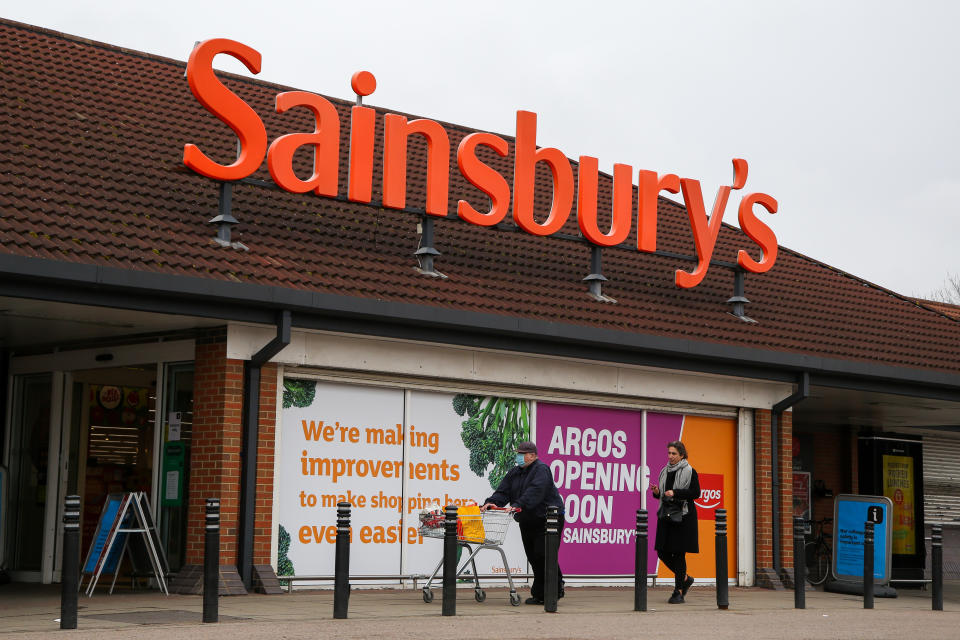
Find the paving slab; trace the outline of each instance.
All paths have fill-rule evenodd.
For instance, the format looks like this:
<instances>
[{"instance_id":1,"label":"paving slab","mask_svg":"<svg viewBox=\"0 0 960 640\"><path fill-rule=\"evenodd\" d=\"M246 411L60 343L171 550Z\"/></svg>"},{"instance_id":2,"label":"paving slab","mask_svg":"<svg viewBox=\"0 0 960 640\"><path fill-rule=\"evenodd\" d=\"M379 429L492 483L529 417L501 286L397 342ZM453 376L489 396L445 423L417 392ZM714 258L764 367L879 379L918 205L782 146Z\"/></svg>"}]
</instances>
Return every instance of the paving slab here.
<instances>
[{"instance_id":1,"label":"paving slab","mask_svg":"<svg viewBox=\"0 0 960 640\"><path fill-rule=\"evenodd\" d=\"M633 612L633 589L621 587L568 587L556 614L544 613L542 606L510 606L507 589L488 588L486 602L476 603L471 588L458 589L457 617L442 617L440 589L432 603L424 603L419 589L353 589L348 620L332 620L333 593L326 589L267 596L221 597L219 603L220 623L203 625L201 596L164 595L154 592L96 594L91 598L81 596L77 630L59 630L59 586L9 585L0 588L0 639L59 637L111 640L115 639L254 638L314 639L393 638L466 640L524 638L602 639L699 637L720 638L862 638L867 639L960 638L960 581L950 581L945 585L944 612L932 612L930 590L900 589L896 599L876 599L874 610L864 610L861 597L817 591L806 591L807 609L795 610L792 591L773 591L755 588L730 588L730 610L722 611L716 607L716 591L711 587L693 587L684 605L667 605L671 588L659 587L648 590L648 612Z\"/></svg>"}]
</instances>

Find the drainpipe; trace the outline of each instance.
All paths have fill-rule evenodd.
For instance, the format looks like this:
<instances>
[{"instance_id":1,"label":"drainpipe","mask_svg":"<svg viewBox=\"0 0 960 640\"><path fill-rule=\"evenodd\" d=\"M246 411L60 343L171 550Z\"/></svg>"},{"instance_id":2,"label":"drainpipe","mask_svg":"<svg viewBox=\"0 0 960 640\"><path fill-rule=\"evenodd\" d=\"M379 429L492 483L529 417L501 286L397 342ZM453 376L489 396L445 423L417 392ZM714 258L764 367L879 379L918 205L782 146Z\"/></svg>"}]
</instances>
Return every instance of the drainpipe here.
<instances>
[{"instance_id":1,"label":"drainpipe","mask_svg":"<svg viewBox=\"0 0 960 640\"><path fill-rule=\"evenodd\" d=\"M250 591L252 587L253 559L253 544L255 520L255 503L257 483L257 456L259 425L259 400L262 366L290 343L291 325L291 311L285 309L278 315L277 336L245 362L245 376L242 455L240 513L238 537L239 547L239 572L246 591Z\"/></svg>"},{"instance_id":2,"label":"drainpipe","mask_svg":"<svg viewBox=\"0 0 960 640\"><path fill-rule=\"evenodd\" d=\"M809 396L809 376L808 372L803 372L798 382L798 390L788 397L775 404L772 409L771 422L771 464L772 486L772 532L773 538L772 545L774 572L778 579L781 577L782 567L780 552L780 531L781 527L780 500L780 484L778 428L784 411L805 399Z\"/></svg>"}]
</instances>

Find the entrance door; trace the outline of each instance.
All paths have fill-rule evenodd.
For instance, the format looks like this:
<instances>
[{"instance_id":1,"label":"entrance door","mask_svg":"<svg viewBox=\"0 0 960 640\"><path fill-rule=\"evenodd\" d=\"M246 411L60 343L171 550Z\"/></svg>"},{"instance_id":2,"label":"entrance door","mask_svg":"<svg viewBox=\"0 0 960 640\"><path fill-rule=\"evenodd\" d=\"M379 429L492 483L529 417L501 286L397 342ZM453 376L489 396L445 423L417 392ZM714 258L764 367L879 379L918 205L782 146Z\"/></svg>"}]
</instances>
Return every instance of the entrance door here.
<instances>
[{"instance_id":1,"label":"entrance door","mask_svg":"<svg viewBox=\"0 0 960 640\"><path fill-rule=\"evenodd\" d=\"M161 423L165 426L160 439L161 459L159 481L159 524L161 540L171 572L178 572L185 562L186 550L186 535L190 458L192 437L194 366L191 362L165 365L164 411Z\"/></svg>"},{"instance_id":2,"label":"entrance door","mask_svg":"<svg viewBox=\"0 0 960 640\"><path fill-rule=\"evenodd\" d=\"M146 491L151 500L156 500L161 444L160 416L167 403L157 403L157 391L165 389L162 378L169 362L188 362L195 352L192 339L115 347L108 350L94 349L15 357L11 359L11 384L8 420L9 448L5 455L9 463L2 478L7 502L3 507L0 562L6 565L15 581L50 583L60 580L61 539L64 495L81 495L81 520L83 528L95 527L107 491ZM185 436L189 439L190 407L187 403ZM89 548L89 533L80 552L83 557Z\"/></svg>"},{"instance_id":3,"label":"entrance door","mask_svg":"<svg viewBox=\"0 0 960 640\"><path fill-rule=\"evenodd\" d=\"M57 461L59 457L59 420L54 420L51 410L54 380L52 373L14 377L10 462L9 517L5 523L8 527L6 539L9 543L8 557L12 578L19 580L41 581L45 569L52 572L52 550L49 559L45 557L45 544L48 531L46 526L48 505L53 501L54 509L57 498Z\"/></svg>"},{"instance_id":4,"label":"entrance door","mask_svg":"<svg viewBox=\"0 0 960 640\"><path fill-rule=\"evenodd\" d=\"M80 436L76 440L79 462L77 466L77 487L81 500L81 555L85 556L94 537L97 524L108 495L118 493L141 491L151 496L153 492L153 471L155 467L155 437L156 365L146 364L114 368L72 372L74 392L78 399L73 408L73 421ZM122 565L124 573L128 567Z\"/></svg>"}]
</instances>

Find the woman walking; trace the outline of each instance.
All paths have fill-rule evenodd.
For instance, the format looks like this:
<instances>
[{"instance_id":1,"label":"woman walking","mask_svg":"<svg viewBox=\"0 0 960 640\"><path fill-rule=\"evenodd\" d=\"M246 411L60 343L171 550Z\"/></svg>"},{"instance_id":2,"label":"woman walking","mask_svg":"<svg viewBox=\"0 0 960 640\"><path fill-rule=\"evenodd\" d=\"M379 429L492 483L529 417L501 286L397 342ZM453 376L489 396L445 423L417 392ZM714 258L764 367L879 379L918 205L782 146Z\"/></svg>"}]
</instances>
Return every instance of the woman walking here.
<instances>
[{"instance_id":1,"label":"woman walking","mask_svg":"<svg viewBox=\"0 0 960 640\"><path fill-rule=\"evenodd\" d=\"M668 464L660 472L657 484L650 484L654 497L660 500L655 543L655 548L660 559L675 575L675 589L668 602L672 604L683 603L686 594L695 580L686 573L686 553L699 553L697 514L693 501L700 497L701 491L697 472L688 462L686 449L682 442L674 441L667 444Z\"/></svg>"}]
</instances>

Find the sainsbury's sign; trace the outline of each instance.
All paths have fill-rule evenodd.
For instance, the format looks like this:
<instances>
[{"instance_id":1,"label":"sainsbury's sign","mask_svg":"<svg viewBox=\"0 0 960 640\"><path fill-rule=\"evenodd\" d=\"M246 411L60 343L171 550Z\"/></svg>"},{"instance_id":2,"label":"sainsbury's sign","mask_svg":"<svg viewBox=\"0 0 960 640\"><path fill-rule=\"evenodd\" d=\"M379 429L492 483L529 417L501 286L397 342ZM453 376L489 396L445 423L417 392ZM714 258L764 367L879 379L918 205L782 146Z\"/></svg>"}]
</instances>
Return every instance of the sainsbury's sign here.
<instances>
[{"instance_id":1,"label":"sainsbury's sign","mask_svg":"<svg viewBox=\"0 0 960 640\"><path fill-rule=\"evenodd\" d=\"M229 39L209 39L195 46L187 65L188 84L198 101L211 113L233 129L241 144L236 161L226 166L213 161L194 144L184 144L183 164L200 174L216 180L237 181L257 172L265 157L271 177L280 188L290 192L333 197L339 196L340 120L334 104L319 95L298 90L277 94L275 110L280 114L298 106L313 112L315 131L283 134L268 144L265 125L254 109L217 79L212 64L217 54L227 54L239 60L254 74L260 71L261 55L251 47ZM456 203L457 216L475 225L490 226L500 223L511 209L514 222L531 235L548 236L562 229L573 208L575 188L571 163L557 148L536 148L537 114L526 111L517 111L512 188L503 174L478 159L477 148L483 146L505 158L510 152L510 142L486 131L469 134L461 140L456 152L457 165L463 177L490 198L490 210L480 211L463 198ZM576 214L581 234L594 245L607 248L624 242L632 230L634 215L637 221L637 251L656 252L658 196L661 192L682 193L697 254L697 266L690 272L677 269L674 281L679 288L692 288L701 282L707 273L731 191L744 189L749 168L745 159L733 159L733 184L719 187L711 213L707 216L699 180L645 170L637 172L638 204L635 215L632 209L633 170L630 165L614 164L612 218L609 229L600 229L597 213L598 159L590 156L579 157ZM423 135L427 144L426 214L442 217L447 215L451 144L446 130L436 121L421 119L409 121L405 116L391 113L384 115L382 201L384 208L403 209L406 205L407 147L409 135ZM374 109L358 105L351 109L347 200L366 204L372 201L376 114ZM779 206L775 198L763 193L746 193L738 206L739 227L760 249L758 261L741 248L736 261L746 271L762 274L774 265L777 255L777 238L771 229L753 211L757 205L773 215ZM535 173L538 162L551 169L554 199L547 217L542 223L534 218ZM293 160L296 150L307 145L315 147L313 174L304 181L294 173ZM360 97L372 94L377 85L373 75L365 71L354 74L351 87Z\"/></svg>"}]
</instances>

